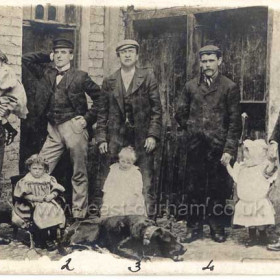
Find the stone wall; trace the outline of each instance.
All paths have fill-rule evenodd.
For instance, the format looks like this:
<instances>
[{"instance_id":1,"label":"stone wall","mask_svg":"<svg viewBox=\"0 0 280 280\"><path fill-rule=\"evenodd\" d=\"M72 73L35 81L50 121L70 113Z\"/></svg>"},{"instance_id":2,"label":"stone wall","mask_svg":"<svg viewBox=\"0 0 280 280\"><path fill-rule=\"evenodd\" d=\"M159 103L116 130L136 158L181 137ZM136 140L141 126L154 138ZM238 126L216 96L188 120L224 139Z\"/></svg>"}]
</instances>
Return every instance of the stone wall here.
<instances>
[{"instance_id":1,"label":"stone wall","mask_svg":"<svg viewBox=\"0 0 280 280\"><path fill-rule=\"evenodd\" d=\"M88 62L88 73L98 85L102 84L104 72L103 70L104 58L104 41L105 19L105 7L90 7L90 23L89 38L88 57L89 61Z\"/></svg>"},{"instance_id":2,"label":"stone wall","mask_svg":"<svg viewBox=\"0 0 280 280\"><path fill-rule=\"evenodd\" d=\"M101 85L104 77L108 76L119 67L119 63L114 50L118 41L124 39L124 9L117 7L115 8L111 7L98 7L90 6L90 29L88 38L89 42L88 51L88 72L89 74L97 84Z\"/></svg>"},{"instance_id":3,"label":"stone wall","mask_svg":"<svg viewBox=\"0 0 280 280\"><path fill-rule=\"evenodd\" d=\"M269 31L268 36L269 34L268 41L268 64L267 62L268 67L267 71L268 77L268 102L267 123L267 128L268 136L270 136L277 119L279 113L280 107L280 85L279 81L280 63L279 48L280 50L280 10L273 9L269 11L269 16L268 27Z\"/></svg>"},{"instance_id":4,"label":"stone wall","mask_svg":"<svg viewBox=\"0 0 280 280\"><path fill-rule=\"evenodd\" d=\"M19 79L21 79L21 65L22 43L22 7L9 7L1 6L0 11L0 48L8 57L10 66L12 67L18 76ZM2 177L5 181L9 180L10 176L17 175L18 173L19 146L20 129L19 128L20 122L17 117L11 114L10 119L11 124L18 130L18 134L13 144L5 148L5 152L4 165L2 172Z\"/></svg>"}]
</instances>

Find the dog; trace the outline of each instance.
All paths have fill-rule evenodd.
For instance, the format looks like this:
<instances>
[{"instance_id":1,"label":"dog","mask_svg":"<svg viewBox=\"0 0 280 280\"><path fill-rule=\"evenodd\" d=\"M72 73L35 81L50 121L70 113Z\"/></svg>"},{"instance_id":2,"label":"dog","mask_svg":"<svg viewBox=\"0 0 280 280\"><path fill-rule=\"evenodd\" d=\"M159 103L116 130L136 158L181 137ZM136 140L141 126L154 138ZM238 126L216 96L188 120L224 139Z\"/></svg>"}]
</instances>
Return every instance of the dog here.
<instances>
[{"instance_id":1,"label":"dog","mask_svg":"<svg viewBox=\"0 0 280 280\"><path fill-rule=\"evenodd\" d=\"M87 220L75 223L66 230L63 240L63 244L72 244L90 246L93 248L98 246L107 248L110 252L120 256L140 261L144 259L149 259L149 256L156 256L170 258L176 261L184 260L181 257L186 251L183 245L179 243L175 235L163 228L157 227L154 221L144 216L134 215L128 215L126 216L116 216L105 218L91 220Z\"/></svg>"}]
</instances>

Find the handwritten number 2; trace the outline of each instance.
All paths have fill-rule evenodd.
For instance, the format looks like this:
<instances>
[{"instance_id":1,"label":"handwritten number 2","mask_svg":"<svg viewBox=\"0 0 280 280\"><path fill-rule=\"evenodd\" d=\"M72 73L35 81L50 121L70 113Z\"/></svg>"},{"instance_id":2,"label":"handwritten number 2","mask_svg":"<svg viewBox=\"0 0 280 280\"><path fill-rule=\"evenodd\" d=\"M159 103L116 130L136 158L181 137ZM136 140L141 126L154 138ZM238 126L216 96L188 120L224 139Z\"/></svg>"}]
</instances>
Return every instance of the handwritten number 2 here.
<instances>
[{"instance_id":1,"label":"handwritten number 2","mask_svg":"<svg viewBox=\"0 0 280 280\"><path fill-rule=\"evenodd\" d=\"M209 269L211 271L215 270L214 269L214 265L210 266L213 261L212 259L207 266L202 268L202 270L205 270Z\"/></svg>"},{"instance_id":2,"label":"handwritten number 2","mask_svg":"<svg viewBox=\"0 0 280 280\"><path fill-rule=\"evenodd\" d=\"M66 268L68 271L73 271L74 269L75 268L70 269L69 266L70 261L71 263L71 258L69 258L66 262L66 264L61 267L61 271L62 270Z\"/></svg>"},{"instance_id":3,"label":"handwritten number 2","mask_svg":"<svg viewBox=\"0 0 280 280\"><path fill-rule=\"evenodd\" d=\"M136 272L140 271L141 267L141 261L137 261L139 262L136 262L135 267L137 270L132 270L131 267L128 267L128 269L132 272Z\"/></svg>"}]
</instances>

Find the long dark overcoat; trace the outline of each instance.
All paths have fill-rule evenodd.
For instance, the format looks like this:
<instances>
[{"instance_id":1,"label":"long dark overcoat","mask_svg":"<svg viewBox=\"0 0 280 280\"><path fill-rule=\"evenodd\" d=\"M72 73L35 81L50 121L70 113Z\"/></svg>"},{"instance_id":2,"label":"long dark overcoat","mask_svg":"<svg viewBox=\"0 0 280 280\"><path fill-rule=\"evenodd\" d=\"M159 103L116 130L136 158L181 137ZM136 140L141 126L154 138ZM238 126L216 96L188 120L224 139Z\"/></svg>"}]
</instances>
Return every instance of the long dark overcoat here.
<instances>
[{"instance_id":1,"label":"long dark overcoat","mask_svg":"<svg viewBox=\"0 0 280 280\"><path fill-rule=\"evenodd\" d=\"M209 139L211 139L216 148L233 156L237 153L238 142L241 132L241 122L240 99L240 95L239 90L236 84L225 76L218 74L217 78L213 82L209 88L201 81L201 77L197 77L187 82L179 99L177 112L175 117L179 124L187 131L187 135L190 137L199 133L203 133Z\"/></svg>"},{"instance_id":2,"label":"long dark overcoat","mask_svg":"<svg viewBox=\"0 0 280 280\"><path fill-rule=\"evenodd\" d=\"M135 144L137 156L140 157L145 153L144 144L147 137L152 136L158 140L160 139L162 120L162 112L160 98L158 90L157 82L153 74L146 69L136 68L135 74L133 80L133 84L131 94L131 100L133 111L135 138ZM123 148L125 133L125 121L124 100L122 92L122 86L121 73L120 69L111 76L104 80L102 88L104 92L101 94L97 125L97 132L96 139L98 143L108 142L109 146L110 157L115 159L122 146Z\"/></svg>"}]
</instances>

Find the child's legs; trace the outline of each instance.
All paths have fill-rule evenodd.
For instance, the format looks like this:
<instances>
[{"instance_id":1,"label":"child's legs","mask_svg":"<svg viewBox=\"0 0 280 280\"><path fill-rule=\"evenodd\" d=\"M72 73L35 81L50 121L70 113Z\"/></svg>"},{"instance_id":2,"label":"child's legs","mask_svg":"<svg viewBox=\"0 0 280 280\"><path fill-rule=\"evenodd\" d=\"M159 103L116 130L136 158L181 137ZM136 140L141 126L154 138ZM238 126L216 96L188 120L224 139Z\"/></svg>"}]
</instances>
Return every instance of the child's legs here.
<instances>
[{"instance_id":1,"label":"child's legs","mask_svg":"<svg viewBox=\"0 0 280 280\"><path fill-rule=\"evenodd\" d=\"M258 226L256 227L259 232L266 231L267 226L265 225L261 226Z\"/></svg>"}]
</instances>

